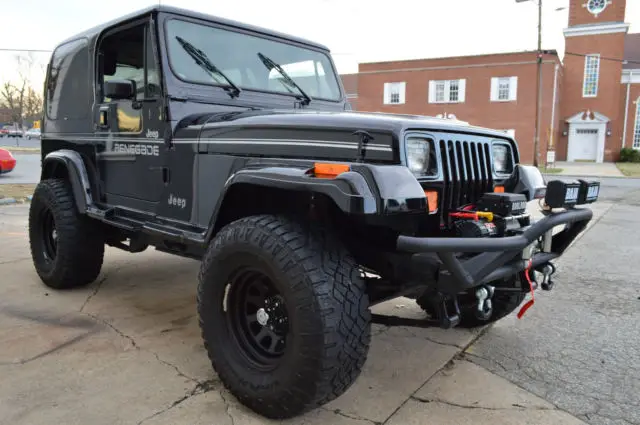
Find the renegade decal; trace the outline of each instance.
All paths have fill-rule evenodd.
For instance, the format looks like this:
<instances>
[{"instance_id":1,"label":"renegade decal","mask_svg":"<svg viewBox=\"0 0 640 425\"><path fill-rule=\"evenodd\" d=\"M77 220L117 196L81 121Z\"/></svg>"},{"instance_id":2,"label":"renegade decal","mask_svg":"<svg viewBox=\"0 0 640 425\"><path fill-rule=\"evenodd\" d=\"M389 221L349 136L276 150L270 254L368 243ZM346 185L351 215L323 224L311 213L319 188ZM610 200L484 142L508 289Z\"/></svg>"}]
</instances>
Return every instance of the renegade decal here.
<instances>
[{"instance_id":1,"label":"renegade decal","mask_svg":"<svg viewBox=\"0 0 640 425\"><path fill-rule=\"evenodd\" d=\"M159 145L147 145L135 143L115 143L113 150L115 152L129 153L130 154L145 156L159 156Z\"/></svg>"}]
</instances>

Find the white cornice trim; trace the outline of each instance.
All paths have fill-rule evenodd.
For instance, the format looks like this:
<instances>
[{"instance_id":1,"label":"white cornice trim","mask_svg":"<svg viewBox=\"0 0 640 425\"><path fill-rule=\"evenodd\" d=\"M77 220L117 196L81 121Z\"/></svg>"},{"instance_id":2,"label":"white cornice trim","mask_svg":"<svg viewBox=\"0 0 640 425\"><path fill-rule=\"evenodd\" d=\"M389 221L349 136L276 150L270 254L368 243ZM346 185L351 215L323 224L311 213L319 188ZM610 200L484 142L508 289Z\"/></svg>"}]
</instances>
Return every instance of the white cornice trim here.
<instances>
[{"instance_id":1,"label":"white cornice trim","mask_svg":"<svg viewBox=\"0 0 640 425\"><path fill-rule=\"evenodd\" d=\"M640 84L640 69L625 69L622 73L621 83L624 84Z\"/></svg>"},{"instance_id":2,"label":"white cornice trim","mask_svg":"<svg viewBox=\"0 0 640 425\"><path fill-rule=\"evenodd\" d=\"M588 110L587 111L583 111L576 114L567 119L566 118L566 122L572 124L605 123L609 122L610 120L609 118L597 112ZM590 118L591 113L593 113L593 119Z\"/></svg>"},{"instance_id":3,"label":"white cornice trim","mask_svg":"<svg viewBox=\"0 0 640 425\"><path fill-rule=\"evenodd\" d=\"M627 33L631 24L614 22L596 25L587 25L565 28L564 33L565 37L570 37L592 35L596 35L618 33Z\"/></svg>"}]
</instances>

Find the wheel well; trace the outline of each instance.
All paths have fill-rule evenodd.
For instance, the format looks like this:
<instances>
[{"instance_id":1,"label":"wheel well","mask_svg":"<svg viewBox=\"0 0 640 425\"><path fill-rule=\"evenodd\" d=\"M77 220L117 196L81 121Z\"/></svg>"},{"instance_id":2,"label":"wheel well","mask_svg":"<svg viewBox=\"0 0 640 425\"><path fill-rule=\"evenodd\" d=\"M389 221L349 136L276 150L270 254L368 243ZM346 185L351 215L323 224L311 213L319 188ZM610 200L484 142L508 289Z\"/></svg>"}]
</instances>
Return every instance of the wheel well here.
<instances>
[{"instance_id":1,"label":"wheel well","mask_svg":"<svg viewBox=\"0 0 640 425\"><path fill-rule=\"evenodd\" d=\"M323 227L334 231L359 263L371 269L380 267L386 260L380 257L385 252L394 251L397 233L391 228L367 223L361 216L351 216L343 212L328 195L304 191L294 191L282 189L265 187L242 183L233 185L227 192L217 217L212 235L217 234L220 229L230 223L243 217L262 214L284 215L296 218L304 222L314 222L319 224Z\"/></svg>"},{"instance_id":2,"label":"wheel well","mask_svg":"<svg viewBox=\"0 0 640 425\"><path fill-rule=\"evenodd\" d=\"M68 179L69 176L67 167L65 165L61 165L61 163L57 161L52 161L47 163L43 169L41 176L43 180L44 179L55 178Z\"/></svg>"},{"instance_id":3,"label":"wheel well","mask_svg":"<svg viewBox=\"0 0 640 425\"><path fill-rule=\"evenodd\" d=\"M334 219L343 219L347 217L327 195L303 191L296 191L241 183L232 185L226 193L215 221L214 234L227 224L243 217L261 214L279 214L309 219L329 220Z\"/></svg>"}]
</instances>

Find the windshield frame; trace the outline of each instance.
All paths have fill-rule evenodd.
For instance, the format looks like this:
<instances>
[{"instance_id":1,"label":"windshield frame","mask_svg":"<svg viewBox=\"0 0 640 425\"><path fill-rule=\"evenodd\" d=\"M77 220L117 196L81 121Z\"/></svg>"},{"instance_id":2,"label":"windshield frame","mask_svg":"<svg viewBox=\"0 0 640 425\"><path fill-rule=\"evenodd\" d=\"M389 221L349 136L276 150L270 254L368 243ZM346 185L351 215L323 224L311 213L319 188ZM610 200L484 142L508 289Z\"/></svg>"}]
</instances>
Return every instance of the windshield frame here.
<instances>
[{"instance_id":1,"label":"windshield frame","mask_svg":"<svg viewBox=\"0 0 640 425\"><path fill-rule=\"evenodd\" d=\"M339 104L347 101L343 86L332 57L329 51L315 46L298 42L287 38L277 37L257 31L254 31L240 27L231 26L219 23L186 16L169 14L162 22L162 35L164 47L163 49L166 56L166 62L173 76L180 81L187 84L194 85L211 87L228 88L228 86L220 83L199 81L181 78L175 70L172 61L172 56L169 51L169 47L170 35L168 29L168 25L171 21L175 20L236 33L252 36L279 43L285 44L315 52L324 56L326 59L330 68L325 70L325 75L329 70L333 75L338 91L337 98L318 97L310 95L312 101L318 101ZM273 95L283 96L291 98L296 98L300 96L298 93L293 93L285 91L276 91L244 86L234 81L237 86L241 88L243 92L263 93ZM212 61L215 65L215 59L211 58Z\"/></svg>"}]
</instances>

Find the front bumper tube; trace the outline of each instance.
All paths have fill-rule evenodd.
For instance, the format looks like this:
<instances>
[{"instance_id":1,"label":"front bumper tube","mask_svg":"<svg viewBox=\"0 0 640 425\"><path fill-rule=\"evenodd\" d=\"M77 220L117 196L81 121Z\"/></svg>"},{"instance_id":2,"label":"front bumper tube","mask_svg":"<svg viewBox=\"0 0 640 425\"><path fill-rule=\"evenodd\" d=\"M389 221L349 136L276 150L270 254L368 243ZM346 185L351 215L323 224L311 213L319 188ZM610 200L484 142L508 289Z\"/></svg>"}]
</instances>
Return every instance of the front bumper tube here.
<instances>
[{"instance_id":1,"label":"front bumper tube","mask_svg":"<svg viewBox=\"0 0 640 425\"><path fill-rule=\"evenodd\" d=\"M517 235L499 238L424 238L405 236L399 236L397 240L397 250L412 253L412 265L416 273L420 275L420 269L427 265L433 267L433 254L437 254L439 267L438 288L441 292L453 294L493 281L511 276L525 270L531 260L534 269L560 256L586 227L593 216L591 209L573 209L551 214L525 228ZM535 253L530 257L526 255L527 249L543 237L552 237L549 250ZM456 253L481 253L461 262ZM565 229L552 236L550 232L554 227L564 225Z\"/></svg>"}]
</instances>

